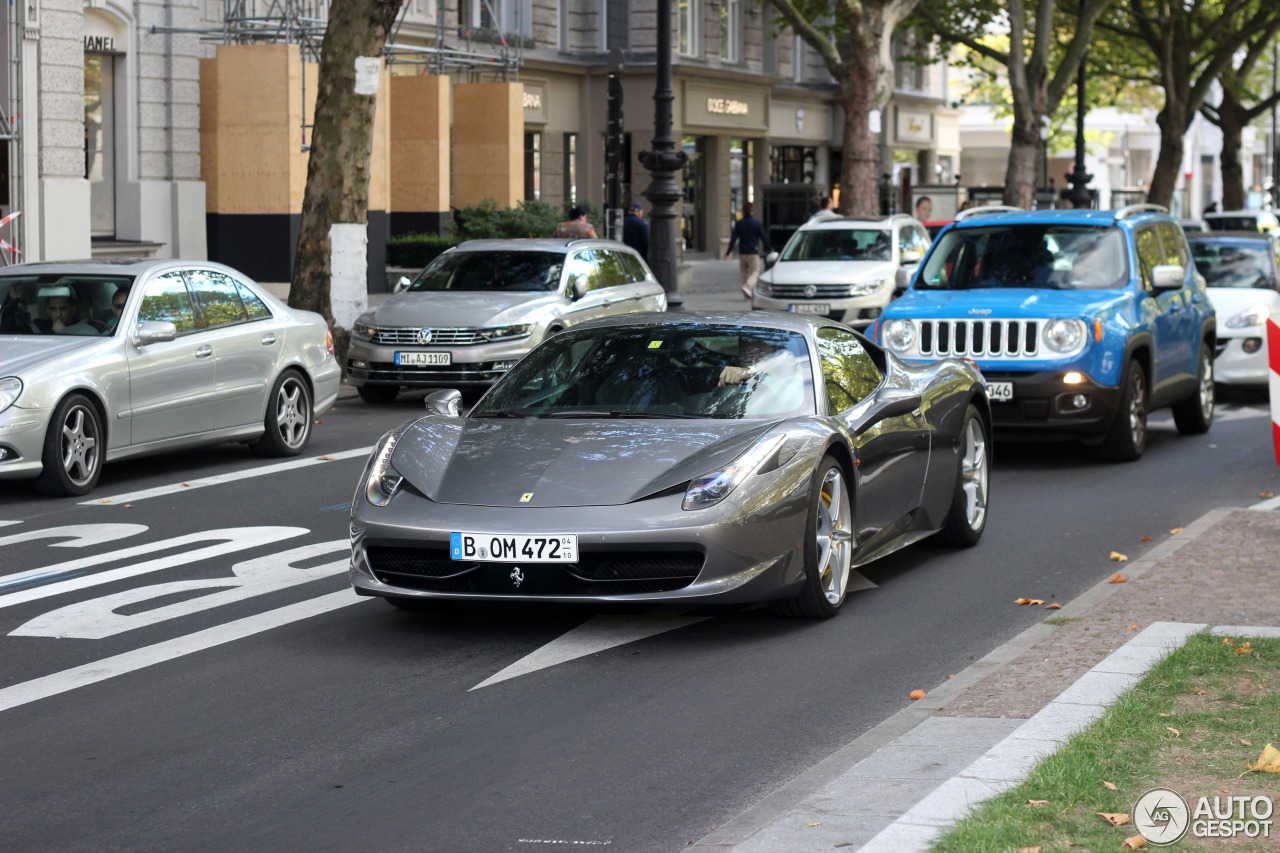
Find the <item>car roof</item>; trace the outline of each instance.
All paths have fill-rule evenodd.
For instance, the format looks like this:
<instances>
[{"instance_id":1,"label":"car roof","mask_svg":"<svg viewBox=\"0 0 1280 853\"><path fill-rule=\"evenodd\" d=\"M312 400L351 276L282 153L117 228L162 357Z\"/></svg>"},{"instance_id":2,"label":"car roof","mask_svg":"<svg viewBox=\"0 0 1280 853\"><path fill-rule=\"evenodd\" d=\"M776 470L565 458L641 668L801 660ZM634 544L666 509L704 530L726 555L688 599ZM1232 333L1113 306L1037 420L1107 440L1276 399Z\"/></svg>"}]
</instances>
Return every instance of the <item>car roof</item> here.
<instances>
[{"instance_id":1,"label":"car roof","mask_svg":"<svg viewBox=\"0 0 1280 853\"><path fill-rule=\"evenodd\" d=\"M1240 241L1271 243L1277 239L1269 233L1249 231L1224 230L1226 231L1213 231L1186 235L1189 241L1202 242L1242 242Z\"/></svg>"},{"instance_id":2,"label":"car roof","mask_svg":"<svg viewBox=\"0 0 1280 853\"><path fill-rule=\"evenodd\" d=\"M731 312L698 312L680 311L678 315L668 312L645 312L599 318L574 325L572 329L611 327L708 324L747 328L793 331L802 334L808 334L820 327L827 326L845 328L839 324L825 318L771 311Z\"/></svg>"},{"instance_id":3,"label":"car roof","mask_svg":"<svg viewBox=\"0 0 1280 853\"><path fill-rule=\"evenodd\" d=\"M481 239L464 241L450 251L535 251L566 252L572 249L587 247L597 247L633 251L622 242L603 239L521 238L506 238L504 239Z\"/></svg>"},{"instance_id":4,"label":"car roof","mask_svg":"<svg viewBox=\"0 0 1280 853\"><path fill-rule=\"evenodd\" d=\"M126 275L137 276L156 268L188 264L207 265L205 261L185 261L174 259L115 258L60 261L29 262L6 267L0 270L0 275L44 275L48 274L65 275Z\"/></svg>"},{"instance_id":5,"label":"car roof","mask_svg":"<svg viewBox=\"0 0 1280 853\"><path fill-rule=\"evenodd\" d=\"M921 224L911 216L903 214L896 214L891 216L877 217L843 216L829 217L813 221L809 221L801 225L799 230L848 230L853 229L880 230L904 223L910 223Z\"/></svg>"}]
</instances>

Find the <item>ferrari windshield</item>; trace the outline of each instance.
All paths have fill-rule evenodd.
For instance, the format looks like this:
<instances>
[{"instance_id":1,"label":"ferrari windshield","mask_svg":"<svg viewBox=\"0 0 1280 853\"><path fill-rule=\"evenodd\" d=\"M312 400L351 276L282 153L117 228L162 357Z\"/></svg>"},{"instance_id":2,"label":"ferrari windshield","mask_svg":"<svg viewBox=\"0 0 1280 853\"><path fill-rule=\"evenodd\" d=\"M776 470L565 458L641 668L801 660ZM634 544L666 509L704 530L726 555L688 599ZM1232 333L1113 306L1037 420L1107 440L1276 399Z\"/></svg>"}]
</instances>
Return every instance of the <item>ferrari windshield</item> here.
<instances>
[{"instance_id":1,"label":"ferrari windshield","mask_svg":"<svg viewBox=\"0 0 1280 853\"><path fill-rule=\"evenodd\" d=\"M1191 252L1197 269L1205 279L1207 287L1253 288L1277 289L1275 260L1268 240L1197 239L1190 241Z\"/></svg>"},{"instance_id":2,"label":"ferrari windshield","mask_svg":"<svg viewBox=\"0 0 1280 853\"><path fill-rule=\"evenodd\" d=\"M815 412L812 377L807 346L801 334L786 331L721 325L681 323L656 326L606 327L566 332L549 339L509 371L481 400L469 417L662 418L773 419Z\"/></svg>"},{"instance_id":3,"label":"ferrari windshield","mask_svg":"<svg viewBox=\"0 0 1280 853\"><path fill-rule=\"evenodd\" d=\"M892 256L891 234L888 230L867 228L808 229L798 232L785 248L779 261L890 261Z\"/></svg>"},{"instance_id":4,"label":"ferrari windshield","mask_svg":"<svg viewBox=\"0 0 1280 853\"><path fill-rule=\"evenodd\" d=\"M940 236L915 284L917 289L964 290L987 288L1041 288L1065 290L1121 288L1129 279L1125 241L1119 230L1111 227L1019 223L984 227L955 228Z\"/></svg>"},{"instance_id":5,"label":"ferrari windshield","mask_svg":"<svg viewBox=\"0 0 1280 853\"><path fill-rule=\"evenodd\" d=\"M559 287L562 265L565 257L564 253L531 251L463 251L446 253L430 264L409 287L409 291L461 291L482 292L505 291L555 291Z\"/></svg>"},{"instance_id":6,"label":"ferrari windshield","mask_svg":"<svg viewBox=\"0 0 1280 853\"><path fill-rule=\"evenodd\" d=\"M4 294L0 307L0 335L66 335L101 336L113 334L134 279L127 276L112 276L41 274L6 276L0 280L0 293Z\"/></svg>"}]
</instances>

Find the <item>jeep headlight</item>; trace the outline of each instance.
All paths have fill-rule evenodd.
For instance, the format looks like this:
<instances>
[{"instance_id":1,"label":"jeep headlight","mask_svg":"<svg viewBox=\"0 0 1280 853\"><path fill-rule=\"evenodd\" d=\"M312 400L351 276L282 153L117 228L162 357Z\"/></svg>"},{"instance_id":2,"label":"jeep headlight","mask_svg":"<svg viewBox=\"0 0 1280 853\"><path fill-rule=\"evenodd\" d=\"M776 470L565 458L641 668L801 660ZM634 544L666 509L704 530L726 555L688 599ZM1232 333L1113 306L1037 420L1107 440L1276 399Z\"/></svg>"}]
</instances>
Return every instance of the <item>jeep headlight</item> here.
<instances>
[{"instance_id":1,"label":"jeep headlight","mask_svg":"<svg viewBox=\"0 0 1280 853\"><path fill-rule=\"evenodd\" d=\"M898 353L905 353L911 350L915 344L917 335L914 322L906 319L890 319L883 324L883 340L890 349Z\"/></svg>"},{"instance_id":2,"label":"jeep headlight","mask_svg":"<svg viewBox=\"0 0 1280 853\"><path fill-rule=\"evenodd\" d=\"M487 327L479 330L480 335L488 341L513 340L530 336L532 324L518 324L499 327Z\"/></svg>"},{"instance_id":3,"label":"jeep headlight","mask_svg":"<svg viewBox=\"0 0 1280 853\"><path fill-rule=\"evenodd\" d=\"M848 292L849 296L859 296L868 295L879 292L888 285L888 279L882 278L875 278L855 283L851 285Z\"/></svg>"},{"instance_id":4,"label":"jeep headlight","mask_svg":"<svg viewBox=\"0 0 1280 853\"><path fill-rule=\"evenodd\" d=\"M0 412L2 412L15 403L22 390L23 385L20 379L16 377L11 376L9 377L0 378Z\"/></svg>"},{"instance_id":5,"label":"jeep headlight","mask_svg":"<svg viewBox=\"0 0 1280 853\"><path fill-rule=\"evenodd\" d=\"M1258 304L1233 316L1224 323L1227 328L1241 328L1260 325L1266 322L1269 317L1269 307L1264 304Z\"/></svg>"},{"instance_id":6,"label":"jeep headlight","mask_svg":"<svg viewBox=\"0 0 1280 853\"><path fill-rule=\"evenodd\" d=\"M1042 337L1046 347L1053 352L1060 354L1072 353L1082 348L1085 340L1087 330L1083 321L1076 319L1055 319L1047 322L1042 333Z\"/></svg>"}]
</instances>

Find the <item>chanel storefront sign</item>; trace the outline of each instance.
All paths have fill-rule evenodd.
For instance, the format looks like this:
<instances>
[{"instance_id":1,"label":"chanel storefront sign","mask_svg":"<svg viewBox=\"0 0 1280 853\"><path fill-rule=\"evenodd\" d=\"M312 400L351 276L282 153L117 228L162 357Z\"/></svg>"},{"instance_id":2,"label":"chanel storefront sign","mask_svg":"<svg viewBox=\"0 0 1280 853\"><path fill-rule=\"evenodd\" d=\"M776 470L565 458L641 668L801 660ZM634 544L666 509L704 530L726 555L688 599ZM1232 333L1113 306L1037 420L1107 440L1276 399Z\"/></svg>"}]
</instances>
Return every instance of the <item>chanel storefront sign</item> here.
<instances>
[{"instance_id":1,"label":"chanel storefront sign","mask_svg":"<svg viewBox=\"0 0 1280 853\"><path fill-rule=\"evenodd\" d=\"M114 38L110 36L85 35L83 38L83 49L86 52L101 53L115 53Z\"/></svg>"}]
</instances>

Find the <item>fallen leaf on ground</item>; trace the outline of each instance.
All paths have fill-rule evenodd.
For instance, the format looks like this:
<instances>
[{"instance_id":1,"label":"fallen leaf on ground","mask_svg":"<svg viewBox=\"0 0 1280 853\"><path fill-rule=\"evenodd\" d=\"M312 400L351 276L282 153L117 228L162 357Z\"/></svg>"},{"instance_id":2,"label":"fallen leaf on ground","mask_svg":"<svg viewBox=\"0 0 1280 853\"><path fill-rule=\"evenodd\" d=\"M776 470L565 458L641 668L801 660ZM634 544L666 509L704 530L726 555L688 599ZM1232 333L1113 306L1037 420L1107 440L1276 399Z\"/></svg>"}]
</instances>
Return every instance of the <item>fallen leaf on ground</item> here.
<instances>
[{"instance_id":1,"label":"fallen leaf on ground","mask_svg":"<svg viewBox=\"0 0 1280 853\"><path fill-rule=\"evenodd\" d=\"M317 460L326 461L333 461L334 457L330 456L319 456Z\"/></svg>"},{"instance_id":2,"label":"fallen leaf on ground","mask_svg":"<svg viewBox=\"0 0 1280 853\"><path fill-rule=\"evenodd\" d=\"M1276 750L1272 744L1268 743L1259 758L1255 763L1246 765L1248 770L1253 772L1280 773L1280 750Z\"/></svg>"},{"instance_id":3,"label":"fallen leaf on ground","mask_svg":"<svg viewBox=\"0 0 1280 853\"><path fill-rule=\"evenodd\" d=\"M184 487L189 487L191 483L187 483L185 482L181 484Z\"/></svg>"},{"instance_id":4,"label":"fallen leaf on ground","mask_svg":"<svg viewBox=\"0 0 1280 853\"><path fill-rule=\"evenodd\" d=\"M1040 853L1043 847L1037 846L1032 846L1028 847L1017 848L1016 853Z\"/></svg>"},{"instance_id":5,"label":"fallen leaf on ground","mask_svg":"<svg viewBox=\"0 0 1280 853\"><path fill-rule=\"evenodd\" d=\"M1015 604L1021 605L1025 605L1030 604L1031 600L1030 598L1020 598L1015 600Z\"/></svg>"},{"instance_id":6,"label":"fallen leaf on ground","mask_svg":"<svg viewBox=\"0 0 1280 853\"><path fill-rule=\"evenodd\" d=\"M112 499L101 499L100 502L105 504L106 503L110 503Z\"/></svg>"},{"instance_id":7,"label":"fallen leaf on ground","mask_svg":"<svg viewBox=\"0 0 1280 853\"><path fill-rule=\"evenodd\" d=\"M1129 823L1130 819L1129 815L1120 813L1106 813L1098 812L1097 815L1101 817L1113 826L1117 827L1125 825Z\"/></svg>"},{"instance_id":8,"label":"fallen leaf on ground","mask_svg":"<svg viewBox=\"0 0 1280 853\"><path fill-rule=\"evenodd\" d=\"M1140 834L1128 838L1123 841L1121 845L1121 849L1134 850L1147 849L1147 840Z\"/></svg>"},{"instance_id":9,"label":"fallen leaf on ground","mask_svg":"<svg viewBox=\"0 0 1280 853\"><path fill-rule=\"evenodd\" d=\"M950 679L955 677L955 675L953 674L946 676Z\"/></svg>"},{"instance_id":10,"label":"fallen leaf on ground","mask_svg":"<svg viewBox=\"0 0 1280 853\"><path fill-rule=\"evenodd\" d=\"M1113 791L1117 791L1118 790L1117 786L1113 783L1108 781L1103 781L1103 785L1109 789Z\"/></svg>"},{"instance_id":11,"label":"fallen leaf on ground","mask_svg":"<svg viewBox=\"0 0 1280 853\"><path fill-rule=\"evenodd\" d=\"M1242 645L1234 650L1234 654L1250 654L1253 650L1249 641L1245 641Z\"/></svg>"},{"instance_id":12,"label":"fallen leaf on ground","mask_svg":"<svg viewBox=\"0 0 1280 853\"><path fill-rule=\"evenodd\" d=\"M1062 609L1062 605L1056 603L1053 603L1045 605L1045 609L1057 610Z\"/></svg>"},{"instance_id":13,"label":"fallen leaf on ground","mask_svg":"<svg viewBox=\"0 0 1280 853\"><path fill-rule=\"evenodd\" d=\"M1047 805L1050 801L1046 800L1029 799L1025 801L1025 805L1034 807Z\"/></svg>"},{"instance_id":14,"label":"fallen leaf on ground","mask_svg":"<svg viewBox=\"0 0 1280 853\"><path fill-rule=\"evenodd\" d=\"M926 692L922 690L918 689L912 691L908 696L913 700L918 700L923 698L926 696Z\"/></svg>"},{"instance_id":15,"label":"fallen leaf on ground","mask_svg":"<svg viewBox=\"0 0 1280 853\"><path fill-rule=\"evenodd\" d=\"M821 822L815 821L808 824L810 827L819 826L821 825Z\"/></svg>"},{"instance_id":16,"label":"fallen leaf on ground","mask_svg":"<svg viewBox=\"0 0 1280 853\"><path fill-rule=\"evenodd\" d=\"M1031 605L1040 605L1044 604L1044 600L1040 599L1031 599L1028 603Z\"/></svg>"},{"instance_id":17,"label":"fallen leaf on ground","mask_svg":"<svg viewBox=\"0 0 1280 853\"><path fill-rule=\"evenodd\" d=\"M1134 630L1138 627L1138 623L1134 622L1127 626L1126 625L1126 630Z\"/></svg>"},{"instance_id":18,"label":"fallen leaf on ground","mask_svg":"<svg viewBox=\"0 0 1280 853\"><path fill-rule=\"evenodd\" d=\"M1204 690L1200 688L1192 685L1189 689L1191 693L1200 695L1206 694Z\"/></svg>"},{"instance_id":19,"label":"fallen leaf on ground","mask_svg":"<svg viewBox=\"0 0 1280 853\"><path fill-rule=\"evenodd\" d=\"M1226 645L1234 645L1234 637L1225 637L1221 642L1221 644Z\"/></svg>"},{"instance_id":20,"label":"fallen leaf on ground","mask_svg":"<svg viewBox=\"0 0 1280 853\"><path fill-rule=\"evenodd\" d=\"M1148 542L1153 541L1152 537L1143 536L1142 538L1141 536L1141 541Z\"/></svg>"},{"instance_id":21,"label":"fallen leaf on ground","mask_svg":"<svg viewBox=\"0 0 1280 853\"><path fill-rule=\"evenodd\" d=\"M1181 527L1177 527L1170 530L1170 535L1177 535L1185 529Z\"/></svg>"},{"instance_id":22,"label":"fallen leaf on ground","mask_svg":"<svg viewBox=\"0 0 1280 853\"><path fill-rule=\"evenodd\" d=\"M1160 711L1159 716L1163 718L1166 718L1171 716L1171 714L1162 712L1161 713Z\"/></svg>"},{"instance_id":23,"label":"fallen leaf on ground","mask_svg":"<svg viewBox=\"0 0 1280 853\"><path fill-rule=\"evenodd\" d=\"M318 419L313 422L316 424L322 424L324 423L323 419Z\"/></svg>"},{"instance_id":24,"label":"fallen leaf on ground","mask_svg":"<svg viewBox=\"0 0 1280 853\"><path fill-rule=\"evenodd\" d=\"M131 504L126 504L125 503L124 508L132 508L133 505Z\"/></svg>"},{"instance_id":25,"label":"fallen leaf on ground","mask_svg":"<svg viewBox=\"0 0 1280 853\"><path fill-rule=\"evenodd\" d=\"M1180 732L1178 729L1171 727L1166 727L1166 730L1172 733L1175 739L1180 737Z\"/></svg>"},{"instance_id":26,"label":"fallen leaf on ground","mask_svg":"<svg viewBox=\"0 0 1280 853\"><path fill-rule=\"evenodd\" d=\"M1251 741L1242 738L1240 741L1241 744L1247 746L1251 746L1253 745Z\"/></svg>"},{"instance_id":27,"label":"fallen leaf on ground","mask_svg":"<svg viewBox=\"0 0 1280 853\"><path fill-rule=\"evenodd\" d=\"M1259 496L1263 498L1269 498L1274 497L1273 493L1269 491L1262 491Z\"/></svg>"},{"instance_id":28,"label":"fallen leaf on ground","mask_svg":"<svg viewBox=\"0 0 1280 853\"><path fill-rule=\"evenodd\" d=\"M1110 554L1110 558L1112 561L1123 562L1129 561L1126 555L1113 551Z\"/></svg>"},{"instance_id":29,"label":"fallen leaf on ground","mask_svg":"<svg viewBox=\"0 0 1280 853\"><path fill-rule=\"evenodd\" d=\"M1120 573L1118 572L1109 577L1108 583L1115 584L1121 583L1125 583L1129 580Z\"/></svg>"}]
</instances>

